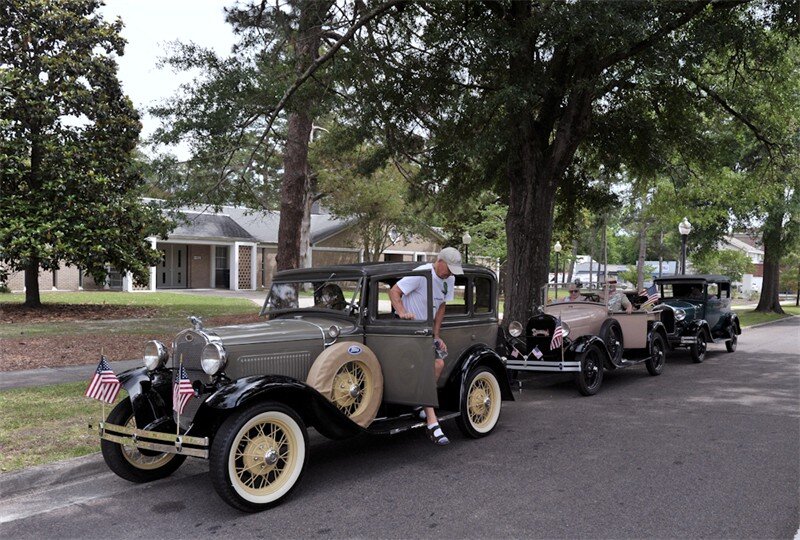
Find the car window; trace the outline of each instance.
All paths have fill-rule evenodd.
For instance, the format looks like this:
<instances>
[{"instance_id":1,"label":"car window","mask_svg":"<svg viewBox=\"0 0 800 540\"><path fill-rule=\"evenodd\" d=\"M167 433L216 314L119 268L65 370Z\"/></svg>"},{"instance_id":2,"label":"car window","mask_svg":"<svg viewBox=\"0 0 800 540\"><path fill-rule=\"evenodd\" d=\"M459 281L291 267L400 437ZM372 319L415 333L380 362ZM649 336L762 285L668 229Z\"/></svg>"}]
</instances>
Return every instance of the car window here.
<instances>
[{"instance_id":1,"label":"car window","mask_svg":"<svg viewBox=\"0 0 800 540\"><path fill-rule=\"evenodd\" d=\"M490 279L482 277L475 277L473 281L472 292L473 290L473 312L477 314L482 313L490 313L493 311L492 298L492 283Z\"/></svg>"},{"instance_id":2,"label":"car window","mask_svg":"<svg viewBox=\"0 0 800 540\"><path fill-rule=\"evenodd\" d=\"M282 282L273 282L261 313L266 314L287 310L307 309L312 310L327 310L345 313L352 316L357 315L360 302L361 280L338 280L325 278L317 280Z\"/></svg>"},{"instance_id":3,"label":"car window","mask_svg":"<svg viewBox=\"0 0 800 540\"><path fill-rule=\"evenodd\" d=\"M446 303L445 312L445 317L462 316L468 314L468 309L466 296L467 284L467 277L462 275L460 276L455 276L454 298Z\"/></svg>"},{"instance_id":4,"label":"car window","mask_svg":"<svg viewBox=\"0 0 800 540\"><path fill-rule=\"evenodd\" d=\"M716 283L709 283L707 289L708 298L711 299L715 298L719 298L719 285Z\"/></svg>"},{"instance_id":5,"label":"car window","mask_svg":"<svg viewBox=\"0 0 800 540\"><path fill-rule=\"evenodd\" d=\"M370 302L376 301L370 308L372 319L389 319L399 324L419 324L421 321L408 319L400 319L392 306L389 294L390 289L399 281L402 276L396 277L395 276L373 280L372 283L373 293L370 293ZM424 276L430 282L429 274ZM430 310L430 300L428 300L428 305Z\"/></svg>"}]
</instances>

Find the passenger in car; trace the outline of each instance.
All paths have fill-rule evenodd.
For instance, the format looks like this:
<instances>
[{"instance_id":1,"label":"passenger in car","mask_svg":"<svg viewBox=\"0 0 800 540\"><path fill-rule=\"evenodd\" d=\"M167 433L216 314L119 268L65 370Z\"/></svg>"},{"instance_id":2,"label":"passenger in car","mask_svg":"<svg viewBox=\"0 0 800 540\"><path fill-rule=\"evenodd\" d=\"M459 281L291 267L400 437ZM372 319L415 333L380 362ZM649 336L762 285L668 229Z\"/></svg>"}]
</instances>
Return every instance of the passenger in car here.
<instances>
[{"instance_id":1,"label":"passenger in car","mask_svg":"<svg viewBox=\"0 0 800 540\"><path fill-rule=\"evenodd\" d=\"M571 283L568 287L568 296L564 298L561 302L571 302L582 301L583 299L580 294L580 292L577 285Z\"/></svg>"},{"instance_id":2,"label":"passenger in car","mask_svg":"<svg viewBox=\"0 0 800 540\"><path fill-rule=\"evenodd\" d=\"M608 293L607 306L610 311L621 311L624 309L628 314L632 313L633 307L626 295L623 292L616 289L617 282L617 278L610 278L608 281Z\"/></svg>"}]
</instances>

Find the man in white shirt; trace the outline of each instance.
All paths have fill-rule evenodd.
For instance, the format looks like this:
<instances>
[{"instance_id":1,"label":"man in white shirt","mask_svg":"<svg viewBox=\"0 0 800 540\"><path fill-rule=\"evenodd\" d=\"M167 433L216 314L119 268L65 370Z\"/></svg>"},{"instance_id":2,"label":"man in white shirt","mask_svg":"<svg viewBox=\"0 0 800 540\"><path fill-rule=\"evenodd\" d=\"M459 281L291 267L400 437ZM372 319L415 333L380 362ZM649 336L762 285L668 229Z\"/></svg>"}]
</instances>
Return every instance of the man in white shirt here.
<instances>
[{"instance_id":1,"label":"man in white shirt","mask_svg":"<svg viewBox=\"0 0 800 540\"><path fill-rule=\"evenodd\" d=\"M447 346L440 336L440 330L445 311L445 303L454 297L455 275L463 274L460 253L454 248L448 247L441 250L435 263L422 265L414 270L425 270L430 269L432 273L433 315L433 334L436 351L435 356L435 381L438 381L444 366L443 358L447 353ZM428 304L427 291L427 280L421 276L408 276L399 280L390 290L389 294L393 308L401 319L414 320L426 320L430 317L427 311ZM424 407L427 426L427 434L434 443L440 445L447 445L450 441L443 433L439 425L433 407Z\"/></svg>"}]
</instances>

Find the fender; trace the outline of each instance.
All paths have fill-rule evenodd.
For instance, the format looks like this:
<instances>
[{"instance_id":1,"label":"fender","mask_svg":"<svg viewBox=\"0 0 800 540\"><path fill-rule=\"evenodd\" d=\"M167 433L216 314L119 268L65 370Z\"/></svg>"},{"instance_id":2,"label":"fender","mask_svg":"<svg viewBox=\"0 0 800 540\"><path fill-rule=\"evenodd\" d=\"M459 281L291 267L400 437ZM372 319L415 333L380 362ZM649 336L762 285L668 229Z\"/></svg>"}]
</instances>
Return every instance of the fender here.
<instances>
[{"instance_id":1,"label":"fender","mask_svg":"<svg viewBox=\"0 0 800 540\"><path fill-rule=\"evenodd\" d=\"M473 368L484 365L490 368L495 372L500 388L502 400L513 401L514 397L509 383L505 365L502 359L494 350L483 344L477 344L463 353L456 366L451 372L445 385L439 392L439 403L441 408L455 411L459 410L466 377Z\"/></svg>"},{"instance_id":2,"label":"fender","mask_svg":"<svg viewBox=\"0 0 800 540\"><path fill-rule=\"evenodd\" d=\"M233 412L257 402L268 400L288 405L298 413L306 424L314 427L324 436L334 439L344 438L366 432L364 428L353 422L341 412L326 398L315 389L301 381L286 376L269 375L245 377L232 382L217 390L204 400L195 417L195 424L200 433L212 433L216 430L210 428Z\"/></svg>"},{"instance_id":3,"label":"fender","mask_svg":"<svg viewBox=\"0 0 800 540\"><path fill-rule=\"evenodd\" d=\"M655 333L660 334L664 341L667 348L671 349L665 325L659 321L654 321L648 332L648 345L652 342L652 338Z\"/></svg>"},{"instance_id":4,"label":"fender","mask_svg":"<svg viewBox=\"0 0 800 540\"><path fill-rule=\"evenodd\" d=\"M119 374L117 377L123 388L127 391L132 404L137 426L148 426L157 420L166 419L174 426L171 406L172 402L171 391L171 369L160 369L150 373L146 367L132 369Z\"/></svg>"},{"instance_id":5,"label":"fender","mask_svg":"<svg viewBox=\"0 0 800 540\"><path fill-rule=\"evenodd\" d=\"M742 332L739 319L736 313L730 312L732 313L724 314L723 319L728 323L733 324L735 333L740 336Z\"/></svg>"},{"instance_id":6,"label":"fender","mask_svg":"<svg viewBox=\"0 0 800 540\"><path fill-rule=\"evenodd\" d=\"M611 360L611 356L607 349L606 344L598 336L592 335L583 335L571 340L565 352L571 357L570 360L581 360L590 346L597 345L602 352L604 359L604 364L608 367L615 367Z\"/></svg>"},{"instance_id":7,"label":"fender","mask_svg":"<svg viewBox=\"0 0 800 540\"><path fill-rule=\"evenodd\" d=\"M706 320L702 319L695 319L686 326L687 330L684 334L688 333L691 334L696 334L701 331L703 332L708 343L712 343L714 342L713 338L711 334L710 328Z\"/></svg>"}]
</instances>

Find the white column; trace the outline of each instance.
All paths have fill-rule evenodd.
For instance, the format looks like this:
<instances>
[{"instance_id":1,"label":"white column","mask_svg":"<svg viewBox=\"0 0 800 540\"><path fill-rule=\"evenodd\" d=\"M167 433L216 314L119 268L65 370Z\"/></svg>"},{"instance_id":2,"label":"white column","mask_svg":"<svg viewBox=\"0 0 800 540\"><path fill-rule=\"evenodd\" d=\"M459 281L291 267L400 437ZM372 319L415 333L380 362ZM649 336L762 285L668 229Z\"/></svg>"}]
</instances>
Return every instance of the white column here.
<instances>
[{"instance_id":1,"label":"white column","mask_svg":"<svg viewBox=\"0 0 800 540\"><path fill-rule=\"evenodd\" d=\"M231 283L230 289L235 291L239 290L238 278L239 258L239 242L234 242L233 247L232 259L231 270Z\"/></svg>"},{"instance_id":2,"label":"white column","mask_svg":"<svg viewBox=\"0 0 800 540\"><path fill-rule=\"evenodd\" d=\"M209 248L210 252L210 288L213 289L216 287L216 246L212 244Z\"/></svg>"},{"instance_id":3,"label":"white column","mask_svg":"<svg viewBox=\"0 0 800 540\"><path fill-rule=\"evenodd\" d=\"M157 276L157 266L151 266L149 270L149 276L148 287L149 291L153 292L156 290ZM151 242L150 243L153 250L157 249L157 238L152 237L147 239Z\"/></svg>"},{"instance_id":4,"label":"white column","mask_svg":"<svg viewBox=\"0 0 800 540\"><path fill-rule=\"evenodd\" d=\"M123 292L133 292L133 276L131 272L127 272L123 277L122 284L122 288Z\"/></svg>"},{"instance_id":5,"label":"white column","mask_svg":"<svg viewBox=\"0 0 800 540\"><path fill-rule=\"evenodd\" d=\"M251 289L256 291L257 285L257 275L256 273L257 269L257 265L258 253L257 244L253 243L251 246Z\"/></svg>"}]
</instances>

